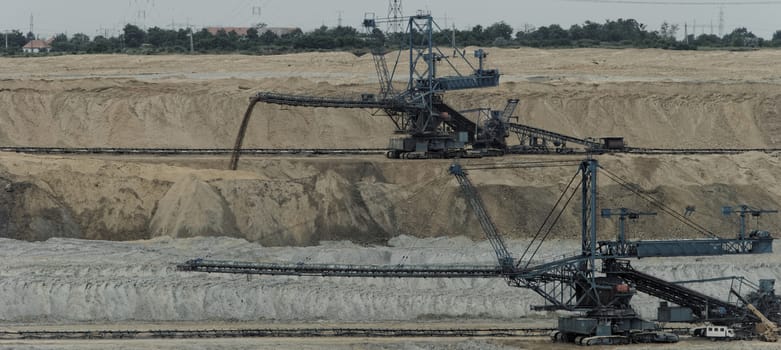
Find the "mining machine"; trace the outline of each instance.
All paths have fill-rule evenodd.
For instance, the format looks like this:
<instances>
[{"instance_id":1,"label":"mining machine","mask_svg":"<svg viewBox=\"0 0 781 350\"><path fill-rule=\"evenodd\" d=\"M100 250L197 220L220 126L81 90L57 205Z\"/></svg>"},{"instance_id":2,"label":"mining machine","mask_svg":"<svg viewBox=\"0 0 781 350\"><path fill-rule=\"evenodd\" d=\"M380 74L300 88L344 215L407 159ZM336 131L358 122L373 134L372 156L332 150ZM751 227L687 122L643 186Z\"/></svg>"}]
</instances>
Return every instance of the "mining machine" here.
<instances>
[{"instance_id":1,"label":"mining machine","mask_svg":"<svg viewBox=\"0 0 781 350\"><path fill-rule=\"evenodd\" d=\"M761 279L758 285L754 286L753 290L745 296L746 301L757 308L769 319L776 324L781 324L781 296L777 295L774 288L775 280L771 279Z\"/></svg>"},{"instance_id":2,"label":"mining machine","mask_svg":"<svg viewBox=\"0 0 781 350\"><path fill-rule=\"evenodd\" d=\"M500 72L496 69L487 69L486 64L487 52L481 49L474 51L477 66L469 60L465 51L454 48L452 53L447 54L439 47L434 44L434 31L440 29L430 14L420 12L407 18L405 49L397 50L397 57L393 68L389 70L383 49L374 49L373 56L380 83L380 94L363 94L359 99L347 99L281 94L269 92L258 93L251 100L251 104L237 138L231 168L235 169L252 106L259 102L291 106L306 107L355 108L378 110L387 115L396 127L395 133L400 136L390 139L387 155L390 158L450 158L464 155L466 145L474 143L479 131L476 124L446 103L443 97L444 93L450 91L494 87L499 84ZM409 62L406 88L399 92L394 87L395 71L402 65L402 53ZM363 25L372 32L384 20L371 17L364 20ZM469 72L461 72L466 68Z\"/></svg>"},{"instance_id":3,"label":"mining machine","mask_svg":"<svg viewBox=\"0 0 781 350\"><path fill-rule=\"evenodd\" d=\"M731 288L730 292L736 296L754 316L760 320L759 322L755 324L755 331L763 341L772 342L777 342L779 338L779 329L776 323L770 320L756 307L745 298L738 293L738 292Z\"/></svg>"},{"instance_id":4,"label":"mining machine","mask_svg":"<svg viewBox=\"0 0 781 350\"><path fill-rule=\"evenodd\" d=\"M251 97L235 142L230 167L233 171L237 168L244 137L255 105L261 103L298 107L368 109L387 116L395 126L395 136L389 140L387 158L403 159L474 157L512 153L535 153L562 152L568 150L567 143L580 145L588 150L600 150L612 148L623 148L623 138L608 138L600 141L573 137L513 122L513 114L519 103L519 99L509 99L502 110L481 109L472 111L485 111L485 119L474 121L466 116L467 111L459 111L445 101L444 94L453 91L495 87L499 85L500 71L487 66L488 51L480 49L469 52L454 46L445 48L436 44L436 34L443 32L430 13L419 12L415 15L406 18L406 31L399 49L394 51L397 56L391 68L385 57L393 54L385 50L384 40L375 39L382 34L376 26L389 21L399 21L399 18L377 18L368 14L363 22L369 41L375 41L372 56L380 87L378 93L365 93L355 99L298 95L274 92L260 92ZM508 146L507 139L512 133L518 136L518 145ZM396 86L406 79L406 86L402 89Z\"/></svg>"},{"instance_id":5,"label":"mining machine","mask_svg":"<svg viewBox=\"0 0 781 350\"><path fill-rule=\"evenodd\" d=\"M588 159L578 162L561 160L516 163L516 167L542 167L578 165L578 171L573 176L545 222L549 223L547 232L541 228L519 257L510 252L468 175L467 171L493 169L497 166L465 166L455 163L448 170L457 180L464 198L469 203L496 255L497 264L469 266L459 265L391 265L280 264L194 259L177 266L178 270L199 272L272 275L346 277L449 278L503 278L509 286L530 289L545 301L534 309L571 311L572 315L559 317L557 331L551 336L554 340L585 345L606 344L623 344L635 342L677 342L677 335L659 330L656 324L640 317L631 306L630 302L634 294L639 291L664 300L658 312L666 322L708 322L714 324L755 324L762 321L754 315L746 313L744 308L684 286L664 280L635 269L629 264L632 258L699 256L715 256L739 254L763 254L772 252L773 237L769 235L739 235L734 238L721 238L700 226L690 222L689 226L708 237L701 239L675 240L630 240L622 227L618 239L605 241L597 239L597 170L602 169L608 177L629 190L637 191L632 185L599 165L596 159ZM567 205L579 191L581 195L581 249L573 255L552 261L533 259ZM625 209L617 211L619 216L640 217L640 212ZM663 206L665 213L676 214ZM609 217L607 211L603 211L603 217ZM679 214L677 219L688 220ZM669 301L677 306L668 306Z\"/></svg>"}]
</instances>

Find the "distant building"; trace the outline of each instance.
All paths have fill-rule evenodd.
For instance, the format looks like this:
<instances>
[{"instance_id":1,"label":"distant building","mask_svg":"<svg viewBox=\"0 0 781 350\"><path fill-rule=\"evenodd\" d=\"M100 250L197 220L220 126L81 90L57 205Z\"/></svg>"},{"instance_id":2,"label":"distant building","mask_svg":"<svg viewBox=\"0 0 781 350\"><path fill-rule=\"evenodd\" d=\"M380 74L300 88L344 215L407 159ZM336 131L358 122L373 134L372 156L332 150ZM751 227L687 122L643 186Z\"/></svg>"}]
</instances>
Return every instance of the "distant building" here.
<instances>
[{"instance_id":1,"label":"distant building","mask_svg":"<svg viewBox=\"0 0 781 350\"><path fill-rule=\"evenodd\" d=\"M248 32L252 27L207 27L206 30L213 35L217 35L220 30L224 31L227 33L234 32L240 36L246 36ZM281 36L292 33L300 29L296 27L265 27L258 30L258 35L261 35L266 32L271 32L276 35L281 37Z\"/></svg>"},{"instance_id":2,"label":"distant building","mask_svg":"<svg viewBox=\"0 0 781 350\"><path fill-rule=\"evenodd\" d=\"M38 53L49 52L51 49L50 43L48 41L40 40L32 40L23 46L23 52L28 53Z\"/></svg>"}]
</instances>

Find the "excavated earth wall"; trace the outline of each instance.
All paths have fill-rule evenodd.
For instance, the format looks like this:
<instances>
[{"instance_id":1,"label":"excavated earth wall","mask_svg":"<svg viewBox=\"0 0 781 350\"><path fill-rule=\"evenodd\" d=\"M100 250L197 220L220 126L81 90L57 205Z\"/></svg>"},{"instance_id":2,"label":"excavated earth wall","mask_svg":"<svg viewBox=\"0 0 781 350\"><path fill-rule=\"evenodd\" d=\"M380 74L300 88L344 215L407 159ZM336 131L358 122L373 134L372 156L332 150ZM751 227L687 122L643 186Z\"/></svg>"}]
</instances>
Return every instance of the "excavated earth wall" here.
<instances>
[{"instance_id":1,"label":"excavated earth wall","mask_svg":"<svg viewBox=\"0 0 781 350\"><path fill-rule=\"evenodd\" d=\"M378 157L352 158L245 158L240 171L214 170L228 163L225 159L202 158L192 161L154 157L133 161L5 154L0 155L0 197L1 233L6 237L32 241L58 237L123 241L159 237L229 236L267 245L312 245L324 240L350 240L363 243L382 243L401 234L419 237L464 236L481 240L481 228L451 175L446 172L451 161L395 161ZM697 209L690 219L719 235L730 237L737 233L737 217L722 217L720 207L747 203L760 208L779 208L781 161L776 155L750 153L738 156L651 156L609 155L597 157L604 168L631 184L628 189L601 175L599 195L600 207L657 211L660 215L629 223L631 235L636 238L704 237L685 223L632 193L639 192L656 198L674 213L682 214L688 205ZM575 187L565 191L581 160L576 157L555 157L558 161L568 160L563 167L478 170L469 173L487 207L503 234L511 238L533 237L561 195L570 196ZM552 230L552 237L563 239L580 237L580 204L578 192ZM510 165L549 158L510 157L502 159L463 160L462 165ZM768 229L777 228L781 218L768 213L748 227ZM615 234L614 221L599 219L606 238Z\"/></svg>"},{"instance_id":2,"label":"excavated earth wall","mask_svg":"<svg viewBox=\"0 0 781 350\"><path fill-rule=\"evenodd\" d=\"M361 92L374 91L374 84L338 85L307 78L251 80L227 79L203 81L186 81L92 78L64 80L22 80L4 81L0 90L0 118L6 125L0 133L0 144L8 146L229 148L233 145L249 97L255 91L271 90L288 93L335 96L359 96ZM776 119L781 111L781 85L765 83L667 82L536 81L530 78L522 81L510 81L497 88L484 91L454 92L446 96L446 101L461 110L483 107L502 108L507 98L521 98L517 122L577 137L623 136L631 146L641 147L684 148L781 148L781 123ZM259 104L252 117L245 140L245 147L275 148L385 148L394 126L387 118L366 110L289 107Z\"/></svg>"},{"instance_id":3,"label":"excavated earth wall","mask_svg":"<svg viewBox=\"0 0 781 350\"><path fill-rule=\"evenodd\" d=\"M514 321L521 317L549 319L552 315L530 313L529 306L541 301L526 290L513 290L499 280L419 280L272 278L175 272L174 264L196 257L258 261L376 264L492 263L494 256L454 179L446 173L451 161L395 161L377 157L243 157L238 172L227 171L228 157L161 157L55 156L0 153L0 252L0 319L4 324L85 323L87 327L117 322L332 322L462 320ZM339 52L272 56L67 56L0 60L0 146L231 148L249 97L257 91L350 97L377 90L371 57ZM681 52L654 50L568 50L492 49L489 64L505 74L499 88L448 94L445 99L456 108L502 107L507 98L521 98L518 122L579 137L624 136L631 147L780 148L781 80L781 51L721 52ZM696 207L690 219L722 237L733 237L737 231L737 218L721 216L721 206L745 204L770 209L781 207L781 161L778 154L754 152L735 155L607 155L596 157L607 170L629 182L629 190L600 175L599 206L660 212L628 224L631 239L702 238L701 234L628 191L652 195L677 214ZM530 161L571 160L565 167L470 170L470 175L499 229L508 238L513 252L521 251L540 228L577 169L579 156L527 156L462 160L463 165L511 165ZM315 109L259 105L249 126L244 146L272 148L385 148L394 128L387 118L363 110ZM632 262L639 269L672 281L740 274L752 280L781 277L778 254L748 257L652 259ZM538 261L548 261L577 251L580 229L577 193L552 230ZM634 301L642 315L652 318L657 300L639 295ZM749 225L777 232L781 216L768 214ZM600 239L611 239L616 233L614 220L599 219ZM728 284L701 287L708 294L725 298ZM452 348L485 348L494 343L481 343ZM754 343L737 343L731 348L752 348Z\"/></svg>"},{"instance_id":4,"label":"excavated earth wall","mask_svg":"<svg viewBox=\"0 0 781 350\"><path fill-rule=\"evenodd\" d=\"M447 162L392 162L376 157L314 159L300 158L244 159L239 173L225 172L227 159L141 158L137 159L22 156L8 154L0 169L6 190L0 203L0 214L9 217L0 229L6 237L40 241L54 236L122 240L167 236L226 235L272 245L315 244L323 239L349 239L358 242L382 242L401 233L419 236L464 235L479 239L480 231L452 181L445 173ZM258 91L353 97L376 88L371 57L340 53L311 53L263 57L239 56L71 56L25 59L2 59L0 70L0 146L231 148L249 96ZM779 148L779 114L781 110L781 72L767 63L781 58L778 51L734 52L670 52L658 50L570 50L494 49L489 64L501 69L504 84L497 88L451 93L445 98L457 108L502 107L507 98L520 97L519 122L579 137L622 136L634 147ZM778 207L777 155L756 153L730 156L607 156L602 158L645 192L654 193L677 212L690 205L697 208L694 218L710 230L734 234L734 221L719 217L719 206L745 203L760 207ZM245 147L286 148L383 148L394 130L388 118L363 110L287 107L259 104L245 137ZM535 233L569 178L572 169L482 171L473 175L495 219L510 237L526 237ZM671 219L662 217L633 224L637 236L666 237L693 234ZM605 205L653 209L606 181L602 190ZM564 237L574 237L578 231L576 207L565 212L556 228ZM767 215L760 223L771 228L780 220ZM510 158L481 160L476 162L521 161Z\"/></svg>"}]
</instances>

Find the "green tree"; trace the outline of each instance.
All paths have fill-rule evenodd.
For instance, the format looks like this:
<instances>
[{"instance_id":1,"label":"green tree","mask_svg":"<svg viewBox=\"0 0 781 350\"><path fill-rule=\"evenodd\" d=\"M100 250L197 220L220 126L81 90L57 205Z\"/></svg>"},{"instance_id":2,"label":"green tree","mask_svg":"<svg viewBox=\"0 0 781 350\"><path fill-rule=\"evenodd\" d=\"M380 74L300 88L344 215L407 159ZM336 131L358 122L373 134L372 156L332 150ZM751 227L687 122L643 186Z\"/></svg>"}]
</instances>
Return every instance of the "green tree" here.
<instances>
[{"instance_id":1,"label":"green tree","mask_svg":"<svg viewBox=\"0 0 781 350\"><path fill-rule=\"evenodd\" d=\"M781 30L777 30L773 35L771 42L773 46L781 46Z\"/></svg>"},{"instance_id":2,"label":"green tree","mask_svg":"<svg viewBox=\"0 0 781 350\"><path fill-rule=\"evenodd\" d=\"M736 47L753 46L757 46L758 42L757 37L745 27L741 27L735 29L730 33L724 36L723 40L726 45Z\"/></svg>"},{"instance_id":3,"label":"green tree","mask_svg":"<svg viewBox=\"0 0 781 350\"><path fill-rule=\"evenodd\" d=\"M107 53L113 51L113 48L111 40L102 36L96 36L93 40L88 47L87 51L90 53Z\"/></svg>"},{"instance_id":4,"label":"green tree","mask_svg":"<svg viewBox=\"0 0 781 350\"><path fill-rule=\"evenodd\" d=\"M125 45L130 48L137 48L141 46L145 42L146 36L146 32L140 28L136 26L131 24L127 24L123 29L124 41Z\"/></svg>"},{"instance_id":5,"label":"green tree","mask_svg":"<svg viewBox=\"0 0 781 350\"><path fill-rule=\"evenodd\" d=\"M209 31L204 28L200 31L193 33L193 38L195 49L203 52L213 48L214 37Z\"/></svg>"},{"instance_id":6,"label":"green tree","mask_svg":"<svg viewBox=\"0 0 781 350\"><path fill-rule=\"evenodd\" d=\"M466 43L466 44L471 45L478 45L483 42L485 41L484 36L485 33L484 28L482 25L477 25L472 28L471 33L468 34L468 39Z\"/></svg>"},{"instance_id":7,"label":"green tree","mask_svg":"<svg viewBox=\"0 0 781 350\"><path fill-rule=\"evenodd\" d=\"M277 40L273 40L273 45L278 46L284 49L289 49L293 48L297 46L297 41L304 37L304 33L300 29L296 29L295 31L278 36Z\"/></svg>"},{"instance_id":8,"label":"green tree","mask_svg":"<svg viewBox=\"0 0 781 350\"><path fill-rule=\"evenodd\" d=\"M74 45L69 39L67 35L62 33L56 35L53 39L51 43L52 51L57 52L71 52L75 51Z\"/></svg>"},{"instance_id":9,"label":"green tree","mask_svg":"<svg viewBox=\"0 0 781 350\"><path fill-rule=\"evenodd\" d=\"M70 42L72 46L72 50L80 52L84 52L88 51L90 43L90 38L86 34L80 33L76 33L71 37Z\"/></svg>"},{"instance_id":10,"label":"green tree","mask_svg":"<svg viewBox=\"0 0 781 350\"><path fill-rule=\"evenodd\" d=\"M519 30L516 34L516 40L521 41L527 40L530 34L536 31L537 27L536 29L534 26L529 25L525 25L523 30Z\"/></svg>"},{"instance_id":11,"label":"green tree","mask_svg":"<svg viewBox=\"0 0 781 350\"><path fill-rule=\"evenodd\" d=\"M3 44L0 48L7 53L12 53L17 52L22 50L22 48L28 41L24 34L18 30L14 30L8 33L7 33L2 36ZM8 44L8 50L5 49L5 43L6 39Z\"/></svg>"},{"instance_id":12,"label":"green tree","mask_svg":"<svg viewBox=\"0 0 781 350\"><path fill-rule=\"evenodd\" d=\"M781 30L775 32L771 41L765 41L744 28L738 28L722 38L712 35L689 35L684 43L676 40L677 27L665 22L658 31L647 31L645 26L633 19L616 19L599 23L588 21L565 29L556 24L536 28L526 26L513 37L514 29L505 22L497 22L487 27L478 25L466 30L446 29L433 33L433 39L436 45L449 45L454 36L458 45L497 46L516 44L533 46L584 47L598 46L606 43L637 47L656 47L668 49L694 49L698 46L759 46L768 45L781 46ZM409 34L414 42L424 41L423 33L413 28L411 33L384 33L376 28L370 33L363 33L354 28L341 26L331 28L324 26L304 33L300 29L280 37L267 29L263 23L248 30L247 35L241 37L235 32L220 31L214 36L205 29L193 33L192 38L196 48L201 52L229 52L233 51L282 52L293 50L349 50L364 52L360 49L382 47L391 42L409 43ZM107 38L97 35L92 41L86 34L78 33L71 37L61 34L56 36L52 44L54 51L67 52L88 52L92 53L119 52L126 48L136 48L149 44L156 49L143 52L189 52L190 29L170 30L154 27L147 31L128 23L120 36ZM9 48L5 53L18 52L29 39L21 32L15 31L8 34Z\"/></svg>"},{"instance_id":13,"label":"green tree","mask_svg":"<svg viewBox=\"0 0 781 350\"><path fill-rule=\"evenodd\" d=\"M249 39L251 41L257 41L257 40L259 37L259 33L258 29L253 27L254 28L249 28L247 31L247 39Z\"/></svg>"},{"instance_id":14,"label":"green tree","mask_svg":"<svg viewBox=\"0 0 781 350\"><path fill-rule=\"evenodd\" d=\"M294 47L304 49L333 49L337 47L336 39L329 32L328 26L321 26L313 31L305 34L294 40Z\"/></svg>"},{"instance_id":15,"label":"green tree","mask_svg":"<svg viewBox=\"0 0 781 350\"><path fill-rule=\"evenodd\" d=\"M666 21L661 25L659 33L663 38L670 39L675 39L679 26L676 24L670 24Z\"/></svg>"},{"instance_id":16,"label":"green tree","mask_svg":"<svg viewBox=\"0 0 781 350\"><path fill-rule=\"evenodd\" d=\"M602 28L603 30L602 40L611 42L632 41L637 42L644 38L647 33L645 30L645 26L633 19L619 19L615 21L608 20Z\"/></svg>"},{"instance_id":17,"label":"green tree","mask_svg":"<svg viewBox=\"0 0 781 350\"><path fill-rule=\"evenodd\" d=\"M715 47L722 46L722 39L716 35L712 34L702 34L697 36L693 43L694 45L698 46Z\"/></svg>"},{"instance_id":18,"label":"green tree","mask_svg":"<svg viewBox=\"0 0 781 350\"><path fill-rule=\"evenodd\" d=\"M338 26L328 31L328 35L332 36L335 40L335 46L339 48L354 48L364 46L362 41L359 37L359 33L355 28L342 26Z\"/></svg>"},{"instance_id":19,"label":"green tree","mask_svg":"<svg viewBox=\"0 0 781 350\"><path fill-rule=\"evenodd\" d=\"M594 22L587 21L582 25L578 25L578 24L571 26L568 32L571 40L573 40L576 45L580 47L588 47L599 46L600 42L600 34L602 30L602 25Z\"/></svg>"},{"instance_id":20,"label":"green tree","mask_svg":"<svg viewBox=\"0 0 781 350\"><path fill-rule=\"evenodd\" d=\"M570 37L574 40L590 40L597 41L601 40L600 36L602 31L602 25L598 23L594 22L587 21L582 25L572 25L569 31Z\"/></svg>"},{"instance_id":21,"label":"green tree","mask_svg":"<svg viewBox=\"0 0 781 350\"><path fill-rule=\"evenodd\" d=\"M212 44L208 49L215 49L221 51L232 51L236 49L236 47L238 36L233 30L229 34L224 30L220 29L214 37Z\"/></svg>"},{"instance_id":22,"label":"green tree","mask_svg":"<svg viewBox=\"0 0 781 350\"><path fill-rule=\"evenodd\" d=\"M377 47L381 47L385 45L386 41L386 37L384 33L378 28L373 28L371 34L370 33L370 38L374 41L373 46Z\"/></svg>"},{"instance_id":23,"label":"green tree","mask_svg":"<svg viewBox=\"0 0 781 350\"><path fill-rule=\"evenodd\" d=\"M157 27L151 27L147 32L145 38L145 42L155 47L160 48L172 48L176 46L182 46L184 43L178 32L173 30L168 30Z\"/></svg>"},{"instance_id":24,"label":"green tree","mask_svg":"<svg viewBox=\"0 0 781 350\"><path fill-rule=\"evenodd\" d=\"M526 35L528 42L533 46L567 46L571 44L568 31L556 24L551 24L553 25L539 27L533 32Z\"/></svg>"},{"instance_id":25,"label":"green tree","mask_svg":"<svg viewBox=\"0 0 781 350\"><path fill-rule=\"evenodd\" d=\"M258 40L259 38L260 43L268 45L270 44L274 44L276 41L280 39L278 35L273 32L269 30L265 30L259 37Z\"/></svg>"},{"instance_id":26,"label":"green tree","mask_svg":"<svg viewBox=\"0 0 781 350\"><path fill-rule=\"evenodd\" d=\"M492 25L484 29L484 38L489 41L494 41L499 38L507 40L511 40L514 29L509 25L503 21L492 24Z\"/></svg>"}]
</instances>

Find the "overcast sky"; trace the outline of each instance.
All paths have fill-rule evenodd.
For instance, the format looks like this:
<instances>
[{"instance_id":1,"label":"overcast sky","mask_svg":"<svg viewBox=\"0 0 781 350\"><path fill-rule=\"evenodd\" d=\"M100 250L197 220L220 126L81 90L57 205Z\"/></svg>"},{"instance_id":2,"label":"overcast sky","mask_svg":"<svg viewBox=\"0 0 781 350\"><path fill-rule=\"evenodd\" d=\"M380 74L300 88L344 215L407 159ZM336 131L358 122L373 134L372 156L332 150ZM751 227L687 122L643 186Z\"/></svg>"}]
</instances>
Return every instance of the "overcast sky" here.
<instances>
[{"instance_id":1,"label":"overcast sky","mask_svg":"<svg viewBox=\"0 0 781 350\"><path fill-rule=\"evenodd\" d=\"M17 29L25 32L29 31L31 14L34 18L34 30L41 38L62 32L70 34L81 32L91 37L100 34L116 35L126 22L145 27L179 28L189 24L197 26L248 26L261 22L274 26L296 26L308 31L321 25L336 26L341 15L343 25L358 27L366 12L374 12L379 17L386 17L389 0L130 0L3 0L0 9L0 31ZM602 22L607 19L633 18L655 31L664 21L680 24L679 36L683 35L684 23L688 23L690 34L696 22L696 33L719 33L720 8L723 8L725 34L737 27L746 27L757 35L769 39L776 30L781 30L781 1L711 0L672 1L668 0L490 0L478 1L456 0L401 0L404 12L407 16L420 9L429 11L436 17L439 24L466 29L478 24L488 25L500 21L505 21L517 30L529 25L536 26L559 24L566 28L587 20Z\"/></svg>"}]
</instances>

